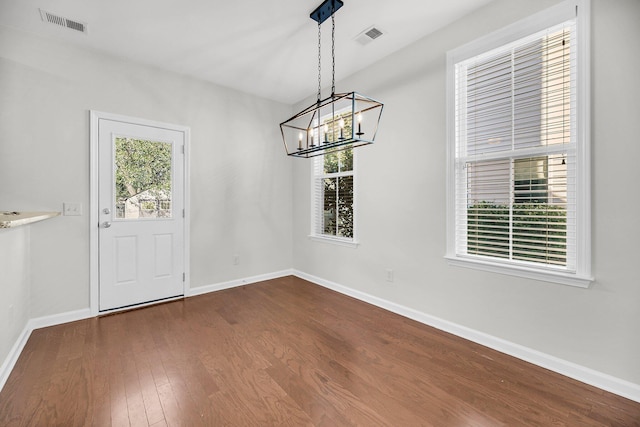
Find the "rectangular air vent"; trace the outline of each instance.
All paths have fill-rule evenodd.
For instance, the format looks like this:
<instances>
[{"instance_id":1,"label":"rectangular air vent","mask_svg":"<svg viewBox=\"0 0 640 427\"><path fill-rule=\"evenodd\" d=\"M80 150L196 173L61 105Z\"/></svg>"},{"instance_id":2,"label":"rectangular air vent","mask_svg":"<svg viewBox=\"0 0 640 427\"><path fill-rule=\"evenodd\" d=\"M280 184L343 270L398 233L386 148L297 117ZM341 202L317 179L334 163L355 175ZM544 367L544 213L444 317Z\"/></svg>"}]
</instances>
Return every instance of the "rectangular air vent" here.
<instances>
[{"instance_id":1,"label":"rectangular air vent","mask_svg":"<svg viewBox=\"0 0 640 427\"><path fill-rule=\"evenodd\" d=\"M377 38L383 34L381 31L374 27L365 33L365 35L366 35L372 39L376 39Z\"/></svg>"},{"instance_id":2,"label":"rectangular air vent","mask_svg":"<svg viewBox=\"0 0 640 427\"><path fill-rule=\"evenodd\" d=\"M87 33L87 24L85 23L63 17L41 9L39 9L42 21L56 25L83 33Z\"/></svg>"},{"instance_id":3,"label":"rectangular air vent","mask_svg":"<svg viewBox=\"0 0 640 427\"><path fill-rule=\"evenodd\" d=\"M384 34L378 27L372 26L359 33L354 40L358 41L361 45L366 45Z\"/></svg>"}]
</instances>

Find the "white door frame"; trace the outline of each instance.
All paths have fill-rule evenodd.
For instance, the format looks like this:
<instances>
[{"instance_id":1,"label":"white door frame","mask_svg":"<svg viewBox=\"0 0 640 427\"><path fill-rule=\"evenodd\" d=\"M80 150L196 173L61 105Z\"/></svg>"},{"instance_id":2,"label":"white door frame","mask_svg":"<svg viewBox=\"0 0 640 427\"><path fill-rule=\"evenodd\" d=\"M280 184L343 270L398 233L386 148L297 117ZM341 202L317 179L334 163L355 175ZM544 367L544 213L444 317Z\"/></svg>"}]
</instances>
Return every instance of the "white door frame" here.
<instances>
[{"instance_id":1,"label":"white door frame","mask_svg":"<svg viewBox=\"0 0 640 427\"><path fill-rule=\"evenodd\" d=\"M190 189L189 173L190 133L190 127L165 123L115 114L91 110L90 115L90 201L89 216L90 291L90 308L92 316L97 316L99 312L99 242L98 238L99 227L98 172L99 168L98 143L98 125L100 119L119 121L147 126L156 127L182 132L184 136L184 154L183 158L184 184L184 206L185 212L184 223L184 245L183 249L185 278L184 283L184 294L187 295L190 287L190 256L189 252L190 244L189 222L190 214L190 205L189 201Z\"/></svg>"}]
</instances>

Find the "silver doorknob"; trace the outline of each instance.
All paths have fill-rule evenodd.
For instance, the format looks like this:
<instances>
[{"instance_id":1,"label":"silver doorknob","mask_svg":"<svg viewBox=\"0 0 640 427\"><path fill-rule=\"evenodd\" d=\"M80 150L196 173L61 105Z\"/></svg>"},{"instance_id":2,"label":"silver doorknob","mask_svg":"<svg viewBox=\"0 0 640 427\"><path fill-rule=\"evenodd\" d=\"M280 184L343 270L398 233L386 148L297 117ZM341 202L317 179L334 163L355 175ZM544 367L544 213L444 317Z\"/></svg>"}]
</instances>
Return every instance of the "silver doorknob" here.
<instances>
[{"instance_id":1,"label":"silver doorknob","mask_svg":"<svg viewBox=\"0 0 640 427\"><path fill-rule=\"evenodd\" d=\"M106 221L102 223L102 228L107 228L111 227L111 223L107 221Z\"/></svg>"},{"instance_id":2,"label":"silver doorknob","mask_svg":"<svg viewBox=\"0 0 640 427\"><path fill-rule=\"evenodd\" d=\"M104 210L103 208L103 213L106 214L110 214L110 212L111 212L109 208L105 208Z\"/></svg>"}]
</instances>

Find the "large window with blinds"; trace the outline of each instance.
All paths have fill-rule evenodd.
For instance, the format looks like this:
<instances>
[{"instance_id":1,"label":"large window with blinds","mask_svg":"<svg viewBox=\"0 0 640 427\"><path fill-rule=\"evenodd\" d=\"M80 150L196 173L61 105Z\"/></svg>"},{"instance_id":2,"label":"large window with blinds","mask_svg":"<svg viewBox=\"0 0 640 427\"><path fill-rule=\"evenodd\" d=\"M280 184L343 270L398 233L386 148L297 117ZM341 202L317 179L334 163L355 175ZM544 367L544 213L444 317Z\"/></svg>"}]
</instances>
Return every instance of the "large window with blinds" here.
<instances>
[{"instance_id":1,"label":"large window with blinds","mask_svg":"<svg viewBox=\"0 0 640 427\"><path fill-rule=\"evenodd\" d=\"M578 16L588 10L582 2L565 2L551 10L479 42L449 53L448 59L450 110L449 168L449 224L448 259L503 272L585 286L589 283L588 218L588 141L586 128L584 82L587 77L583 67L584 23Z\"/></svg>"}]
</instances>

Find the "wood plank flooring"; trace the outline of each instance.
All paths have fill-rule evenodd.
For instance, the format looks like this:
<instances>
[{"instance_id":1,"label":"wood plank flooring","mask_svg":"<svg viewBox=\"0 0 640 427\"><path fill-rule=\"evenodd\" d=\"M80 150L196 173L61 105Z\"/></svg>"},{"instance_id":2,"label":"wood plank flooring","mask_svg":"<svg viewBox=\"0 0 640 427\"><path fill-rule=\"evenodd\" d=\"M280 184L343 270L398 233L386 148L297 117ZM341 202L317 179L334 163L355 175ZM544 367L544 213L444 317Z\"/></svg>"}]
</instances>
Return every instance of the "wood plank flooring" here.
<instances>
[{"instance_id":1,"label":"wood plank flooring","mask_svg":"<svg viewBox=\"0 0 640 427\"><path fill-rule=\"evenodd\" d=\"M586 385L294 277L287 277L122 313L34 330L0 396L0 426L276 426L526 426L640 426L640 404Z\"/></svg>"}]
</instances>

